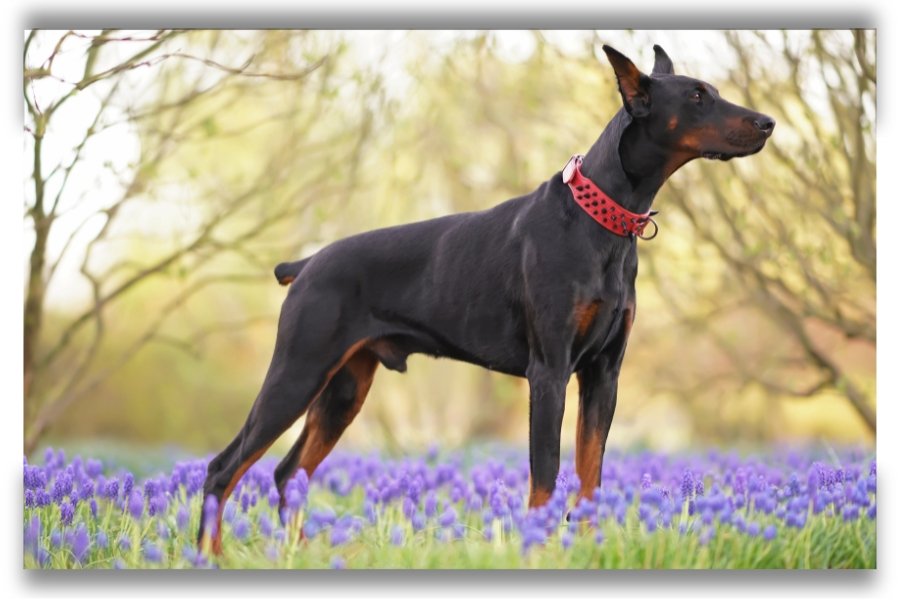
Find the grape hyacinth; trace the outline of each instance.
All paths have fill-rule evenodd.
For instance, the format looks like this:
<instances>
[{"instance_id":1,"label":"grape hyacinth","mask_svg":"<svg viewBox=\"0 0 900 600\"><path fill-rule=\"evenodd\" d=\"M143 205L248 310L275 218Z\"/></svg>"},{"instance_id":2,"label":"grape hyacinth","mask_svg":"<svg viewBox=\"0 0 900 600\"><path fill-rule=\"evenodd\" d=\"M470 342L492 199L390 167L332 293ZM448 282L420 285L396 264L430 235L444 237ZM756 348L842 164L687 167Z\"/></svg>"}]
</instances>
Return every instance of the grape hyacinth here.
<instances>
[{"instance_id":1,"label":"grape hyacinth","mask_svg":"<svg viewBox=\"0 0 900 600\"><path fill-rule=\"evenodd\" d=\"M602 486L579 499L580 481L570 458L563 457L555 490L544 507L528 510L529 463L527 453L505 447L392 458L334 451L310 477L302 469L285 483L283 507L274 480L275 459L264 459L251 466L222 507L214 497L201 495L208 461L202 459L177 462L169 472L140 478L108 461L75 457L67 463L63 451L47 451L42 464L24 462L24 560L28 568L130 568L159 567L198 568L251 566L258 568L313 566L318 568L395 567L441 567L446 556L457 556L456 566L487 567L513 566L598 568L614 566L690 566L729 565L727 556L745 556L752 566L811 567L875 566L876 464L871 454L857 448L837 451L783 450L747 456L715 451L669 455L651 452L607 453ZM202 521L211 537L221 507L224 556L209 556L197 550L195 527ZM816 556L821 547L822 562L798 563L796 557ZM795 544L808 544L809 552L785 552ZM629 557L644 546L661 550ZM823 552L847 539L845 550Z\"/></svg>"}]
</instances>

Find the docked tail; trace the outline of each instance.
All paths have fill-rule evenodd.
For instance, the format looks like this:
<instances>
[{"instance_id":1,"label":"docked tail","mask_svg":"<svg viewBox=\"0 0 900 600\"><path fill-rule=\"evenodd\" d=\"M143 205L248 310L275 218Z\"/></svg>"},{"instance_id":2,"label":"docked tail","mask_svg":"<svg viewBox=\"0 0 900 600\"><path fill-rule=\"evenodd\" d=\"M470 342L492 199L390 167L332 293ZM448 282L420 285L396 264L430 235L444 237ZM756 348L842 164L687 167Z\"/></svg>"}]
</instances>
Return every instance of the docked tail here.
<instances>
[{"instance_id":1,"label":"docked tail","mask_svg":"<svg viewBox=\"0 0 900 600\"><path fill-rule=\"evenodd\" d=\"M280 285L288 285L293 282L305 266L309 259L308 258L293 262L286 262L278 264L274 270L274 274Z\"/></svg>"}]
</instances>

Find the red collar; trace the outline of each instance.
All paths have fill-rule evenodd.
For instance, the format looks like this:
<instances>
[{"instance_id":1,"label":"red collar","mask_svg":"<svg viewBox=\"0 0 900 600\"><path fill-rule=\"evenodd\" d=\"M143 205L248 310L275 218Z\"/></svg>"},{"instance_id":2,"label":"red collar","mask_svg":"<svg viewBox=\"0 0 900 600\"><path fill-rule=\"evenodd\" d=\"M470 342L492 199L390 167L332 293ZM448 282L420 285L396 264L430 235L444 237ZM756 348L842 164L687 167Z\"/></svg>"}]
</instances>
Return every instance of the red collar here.
<instances>
[{"instance_id":1,"label":"red collar","mask_svg":"<svg viewBox=\"0 0 900 600\"><path fill-rule=\"evenodd\" d=\"M583 175L580 170L584 155L575 155L569 160L562 173L563 182L567 184L571 190L577 205L581 208L598 223L611 232L622 237L628 237L636 235L644 239L653 239L658 234L658 227L651 217L659 211L650 211L642 214L634 213L625 209L606 194L591 180ZM652 235L644 237L643 232L648 222L653 223L655 229Z\"/></svg>"}]
</instances>

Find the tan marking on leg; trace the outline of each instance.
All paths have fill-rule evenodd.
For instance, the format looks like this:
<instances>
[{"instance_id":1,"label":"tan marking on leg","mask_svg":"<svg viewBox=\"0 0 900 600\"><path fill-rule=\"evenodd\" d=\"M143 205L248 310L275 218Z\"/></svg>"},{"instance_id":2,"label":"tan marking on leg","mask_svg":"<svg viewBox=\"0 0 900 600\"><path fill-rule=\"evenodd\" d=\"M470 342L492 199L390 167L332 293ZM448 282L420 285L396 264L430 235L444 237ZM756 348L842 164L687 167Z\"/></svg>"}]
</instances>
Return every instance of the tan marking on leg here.
<instances>
[{"instance_id":1,"label":"tan marking on leg","mask_svg":"<svg viewBox=\"0 0 900 600\"><path fill-rule=\"evenodd\" d=\"M574 311L574 317L578 334L582 336L586 334L593 322L600 307L600 301L597 300L586 303L576 304Z\"/></svg>"},{"instance_id":2,"label":"tan marking on leg","mask_svg":"<svg viewBox=\"0 0 900 600\"><path fill-rule=\"evenodd\" d=\"M580 413L576 435L576 471L581 482L578 498L591 498L594 490L600 483L600 468L604 447L600 433L594 426L587 430Z\"/></svg>"},{"instance_id":3,"label":"tan marking on leg","mask_svg":"<svg viewBox=\"0 0 900 600\"><path fill-rule=\"evenodd\" d=\"M359 412L371 386L378 364L378 358L369 350L358 350L345 364L349 373L354 379L356 383L356 392L353 404L345 415L345 422L335 431L322 431L319 422L319 410L324 411L328 410L328 406L322 406L317 410L311 410L304 431L308 436L303 445L298 462L298 468L303 468L310 477L321 462L331 451L345 429Z\"/></svg>"},{"instance_id":4,"label":"tan marking on leg","mask_svg":"<svg viewBox=\"0 0 900 600\"><path fill-rule=\"evenodd\" d=\"M634 320L635 316L635 307L633 303L627 306L625 310L623 315L624 323L624 333L626 341L630 335Z\"/></svg>"},{"instance_id":5,"label":"tan marking on leg","mask_svg":"<svg viewBox=\"0 0 900 600\"><path fill-rule=\"evenodd\" d=\"M541 487L535 486L533 482L531 482L531 487L528 504L529 508L536 508L545 505L549 500L552 494L550 490L545 489Z\"/></svg>"},{"instance_id":6,"label":"tan marking on leg","mask_svg":"<svg viewBox=\"0 0 900 600\"><path fill-rule=\"evenodd\" d=\"M222 551L222 537L221 524L224 507L233 490L237 483L245 473L268 449L274 442L274 440L252 455L242 463L225 489L219 503L215 521L215 532L212 538L212 552L216 555L221 555Z\"/></svg>"}]
</instances>

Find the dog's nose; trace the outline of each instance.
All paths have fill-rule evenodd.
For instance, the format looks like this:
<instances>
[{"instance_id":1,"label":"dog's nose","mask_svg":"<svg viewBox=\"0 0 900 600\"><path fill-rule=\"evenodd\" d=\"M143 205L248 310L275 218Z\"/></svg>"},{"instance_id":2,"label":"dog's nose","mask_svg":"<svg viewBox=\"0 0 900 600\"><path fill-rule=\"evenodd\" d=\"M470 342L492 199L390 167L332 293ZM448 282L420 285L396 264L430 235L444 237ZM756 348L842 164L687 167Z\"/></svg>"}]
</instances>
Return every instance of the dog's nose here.
<instances>
[{"instance_id":1,"label":"dog's nose","mask_svg":"<svg viewBox=\"0 0 900 600\"><path fill-rule=\"evenodd\" d=\"M773 118L763 115L759 115L755 120L754 118L753 124L759 129L767 136L771 135L772 131L774 130L775 122Z\"/></svg>"}]
</instances>

